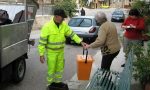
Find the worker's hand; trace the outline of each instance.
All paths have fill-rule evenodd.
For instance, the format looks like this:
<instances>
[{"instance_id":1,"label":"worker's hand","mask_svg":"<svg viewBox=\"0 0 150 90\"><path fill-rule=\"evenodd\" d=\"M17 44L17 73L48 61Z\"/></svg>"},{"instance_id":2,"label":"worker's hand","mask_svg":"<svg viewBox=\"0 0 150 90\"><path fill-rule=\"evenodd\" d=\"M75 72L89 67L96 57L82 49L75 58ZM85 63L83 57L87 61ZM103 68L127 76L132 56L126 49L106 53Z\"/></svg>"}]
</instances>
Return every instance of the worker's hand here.
<instances>
[{"instance_id":1,"label":"worker's hand","mask_svg":"<svg viewBox=\"0 0 150 90\"><path fill-rule=\"evenodd\" d=\"M81 42L81 44L83 47L83 49L86 45L87 44L82 41Z\"/></svg>"},{"instance_id":2,"label":"worker's hand","mask_svg":"<svg viewBox=\"0 0 150 90\"><path fill-rule=\"evenodd\" d=\"M43 63L45 62L45 60L44 56L40 56L40 62Z\"/></svg>"}]
</instances>

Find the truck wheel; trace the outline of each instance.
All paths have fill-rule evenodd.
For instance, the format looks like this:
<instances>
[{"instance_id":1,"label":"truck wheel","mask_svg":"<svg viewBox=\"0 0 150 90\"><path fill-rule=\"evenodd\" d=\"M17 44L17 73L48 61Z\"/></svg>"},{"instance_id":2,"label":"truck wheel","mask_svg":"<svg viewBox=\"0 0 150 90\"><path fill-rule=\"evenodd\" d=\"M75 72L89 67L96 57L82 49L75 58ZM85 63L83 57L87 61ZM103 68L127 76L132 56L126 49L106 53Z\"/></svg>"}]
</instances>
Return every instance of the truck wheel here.
<instances>
[{"instance_id":1,"label":"truck wheel","mask_svg":"<svg viewBox=\"0 0 150 90\"><path fill-rule=\"evenodd\" d=\"M26 68L26 63L24 58L22 58L18 60L13 63L13 81L16 83L18 83L23 80L25 74Z\"/></svg>"}]
</instances>

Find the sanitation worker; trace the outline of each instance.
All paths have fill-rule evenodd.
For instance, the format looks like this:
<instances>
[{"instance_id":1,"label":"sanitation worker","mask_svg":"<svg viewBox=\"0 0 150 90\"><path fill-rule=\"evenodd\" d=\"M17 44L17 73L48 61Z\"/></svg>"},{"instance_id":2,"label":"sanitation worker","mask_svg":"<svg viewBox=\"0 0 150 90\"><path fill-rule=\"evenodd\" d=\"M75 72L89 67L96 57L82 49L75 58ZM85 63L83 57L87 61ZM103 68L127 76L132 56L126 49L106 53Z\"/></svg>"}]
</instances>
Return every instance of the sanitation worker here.
<instances>
[{"instance_id":1,"label":"sanitation worker","mask_svg":"<svg viewBox=\"0 0 150 90\"><path fill-rule=\"evenodd\" d=\"M67 18L67 16L64 11L63 9L58 9L54 10L54 17L50 18L52 19L42 27L40 37L38 48L40 56L40 62L43 63L45 62L44 54L46 56L48 69L47 76L48 86L53 82L58 83L62 82L62 77L64 69L64 50L66 38L64 37L69 37L77 43L82 45L86 44L81 41L81 40L70 28L64 21L64 18Z\"/></svg>"}]
</instances>

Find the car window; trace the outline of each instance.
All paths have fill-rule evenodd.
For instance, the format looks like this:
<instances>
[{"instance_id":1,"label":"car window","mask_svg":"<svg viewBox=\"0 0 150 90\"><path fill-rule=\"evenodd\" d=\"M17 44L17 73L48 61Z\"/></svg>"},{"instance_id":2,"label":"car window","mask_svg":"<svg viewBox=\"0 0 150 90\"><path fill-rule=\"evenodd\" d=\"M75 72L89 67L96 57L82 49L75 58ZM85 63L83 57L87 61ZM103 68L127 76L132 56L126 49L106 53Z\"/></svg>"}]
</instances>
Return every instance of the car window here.
<instances>
[{"instance_id":1,"label":"car window","mask_svg":"<svg viewBox=\"0 0 150 90\"><path fill-rule=\"evenodd\" d=\"M79 24L83 19L79 19L73 18L69 21L68 25L74 27L78 26Z\"/></svg>"},{"instance_id":2,"label":"car window","mask_svg":"<svg viewBox=\"0 0 150 90\"><path fill-rule=\"evenodd\" d=\"M84 18L73 18L69 21L68 25L74 27L88 27L92 26L92 19Z\"/></svg>"},{"instance_id":3,"label":"car window","mask_svg":"<svg viewBox=\"0 0 150 90\"><path fill-rule=\"evenodd\" d=\"M97 26L96 21L96 19L93 19L93 25L96 26Z\"/></svg>"},{"instance_id":4,"label":"car window","mask_svg":"<svg viewBox=\"0 0 150 90\"><path fill-rule=\"evenodd\" d=\"M116 11L112 14L121 15L124 13L121 11Z\"/></svg>"}]
</instances>

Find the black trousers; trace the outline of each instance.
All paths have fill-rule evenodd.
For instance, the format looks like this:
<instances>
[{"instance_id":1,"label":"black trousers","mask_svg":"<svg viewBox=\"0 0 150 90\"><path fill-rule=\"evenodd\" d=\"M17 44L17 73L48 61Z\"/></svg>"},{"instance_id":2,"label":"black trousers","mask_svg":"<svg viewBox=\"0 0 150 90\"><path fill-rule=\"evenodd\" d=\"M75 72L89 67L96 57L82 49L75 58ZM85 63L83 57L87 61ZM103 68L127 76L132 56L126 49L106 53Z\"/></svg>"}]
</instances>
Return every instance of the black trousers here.
<instances>
[{"instance_id":1,"label":"black trousers","mask_svg":"<svg viewBox=\"0 0 150 90\"><path fill-rule=\"evenodd\" d=\"M110 67L112 62L115 57L119 54L120 50L116 52L115 53L102 56L102 58L101 69L110 70Z\"/></svg>"}]
</instances>

